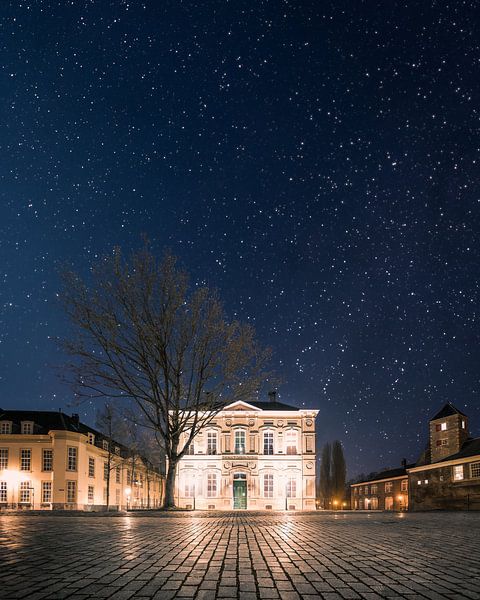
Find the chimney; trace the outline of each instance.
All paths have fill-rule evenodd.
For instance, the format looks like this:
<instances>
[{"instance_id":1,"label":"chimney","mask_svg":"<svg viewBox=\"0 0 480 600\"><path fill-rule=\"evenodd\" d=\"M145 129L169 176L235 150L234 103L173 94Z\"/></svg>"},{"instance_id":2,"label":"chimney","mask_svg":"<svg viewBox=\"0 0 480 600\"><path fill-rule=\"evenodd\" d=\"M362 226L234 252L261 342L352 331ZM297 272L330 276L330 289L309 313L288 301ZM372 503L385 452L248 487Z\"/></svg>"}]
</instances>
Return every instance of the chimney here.
<instances>
[{"instance_id":1,"label":"chimney","mask_svg":"<svg viewBox=\"0 0 480 600\"><path fill-rule=\"evenodd\" d=\"M276 401L276 392L277 391L273 390L269 392L268 393L269 401L273 403L274 402Z\"/></svg>"},{"instance_id":2,"label":"chimney","mask_svg":"<svg viewBox=\"0 0 480 600\"><path fill-rule=\"evenodd\" d=\"M402 459L401 464L404 469L405 469L407 465L407 461L404 457L404 459Z\"/></svg>"}]
</instances>

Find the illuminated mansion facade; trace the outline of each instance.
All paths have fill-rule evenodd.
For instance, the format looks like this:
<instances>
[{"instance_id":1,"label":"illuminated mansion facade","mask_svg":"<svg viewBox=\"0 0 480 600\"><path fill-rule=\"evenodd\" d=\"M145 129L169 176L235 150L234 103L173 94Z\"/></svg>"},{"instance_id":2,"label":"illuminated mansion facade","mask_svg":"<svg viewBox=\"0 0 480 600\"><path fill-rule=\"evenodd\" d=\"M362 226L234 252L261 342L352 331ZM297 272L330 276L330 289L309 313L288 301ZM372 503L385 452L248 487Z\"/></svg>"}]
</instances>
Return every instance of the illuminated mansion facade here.
<instances>
[{"instance_id":1,"label":"illuminated mansion facade","mask_svg":"<svg viewBox=\"0 0 480 600\"><path fill-rule=\"evenodd\" d=\"M177 471L175 497L177 506L190 509L219 510L243 509L258 510L315 510L315 420L318 410L302 409L275 401L275 394L271 392L269 402L236 402L225 407L195 438L189 449L189 453L180 460Z\"/></svg>"}]
</instances>

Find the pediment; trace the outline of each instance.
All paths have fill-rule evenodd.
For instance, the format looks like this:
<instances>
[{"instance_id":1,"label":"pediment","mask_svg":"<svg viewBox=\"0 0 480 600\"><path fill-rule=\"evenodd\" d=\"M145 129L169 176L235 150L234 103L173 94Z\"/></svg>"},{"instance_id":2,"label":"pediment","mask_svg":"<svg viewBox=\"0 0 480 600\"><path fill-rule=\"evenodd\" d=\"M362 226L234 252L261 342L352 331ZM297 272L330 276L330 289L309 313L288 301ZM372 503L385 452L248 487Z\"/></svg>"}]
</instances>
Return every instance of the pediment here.
<instances>
[{"instance_id":1,"label":"pediment","mask_svg":"<svg viewBox=\"0 0 480 600\"><path fill-rule=\"evenodd\" d=\"M228 411L249 412L254 411L261 412L261 409L253 405L243 401L236 401L224 407L223 411Z\"/></svg>"}]
</instances>

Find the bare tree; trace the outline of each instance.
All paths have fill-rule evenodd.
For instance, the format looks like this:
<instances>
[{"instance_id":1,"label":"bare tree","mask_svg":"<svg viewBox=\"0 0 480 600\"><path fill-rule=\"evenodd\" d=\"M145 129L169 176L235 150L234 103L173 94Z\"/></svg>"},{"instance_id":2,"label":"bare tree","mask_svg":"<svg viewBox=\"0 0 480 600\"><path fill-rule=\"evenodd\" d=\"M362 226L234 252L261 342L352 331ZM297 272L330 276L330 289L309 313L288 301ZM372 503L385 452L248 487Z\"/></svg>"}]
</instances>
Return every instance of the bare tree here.
<instances>
[{"instance_id":1,"label":"bare tree","mask_svg":"<svg viewBox=\"0 0 480 600\"><path fill-rule=\"evenodd\" d=\"M146 243L143 249L124 260L119 248L93 267L88 285L76 272L64 272L62 297L68 315L74 327L74 337L64 341L64 347L73 359L69 366L70 379L77 394L83 396L133 400L140 417L158 434L168 460L164 507L174 507L174 486L177 465L198 432L209 423L226 404L233 401L251 399L267 376L264 369L270 353L258 346L252 326L226 319L223 307L216 294L204 286L190 288L187 274L177 266L177 259L168 253L158 262ZM187 442L181 447L180 440L183 433L187 433Z\"/></svg>"},{"instance_id":2,"label":"bare tree","mask_svg":"<svg viewBox=\"0 0 480 600\"><path fill-rule=\"evenodd\" d=\"M122 466L123 462L122 458L116 450L117 446L114 441L114 437L118 438L122 436L123 424L117 412L111 404L106 403L101 411L97 414L96 425L105 436L102 445L107 454L106 460L103 465L104 477L106 488L106 510L109 511L110 501L110 489L111 475L113 471Z\"/></svg>"}]
</instances>

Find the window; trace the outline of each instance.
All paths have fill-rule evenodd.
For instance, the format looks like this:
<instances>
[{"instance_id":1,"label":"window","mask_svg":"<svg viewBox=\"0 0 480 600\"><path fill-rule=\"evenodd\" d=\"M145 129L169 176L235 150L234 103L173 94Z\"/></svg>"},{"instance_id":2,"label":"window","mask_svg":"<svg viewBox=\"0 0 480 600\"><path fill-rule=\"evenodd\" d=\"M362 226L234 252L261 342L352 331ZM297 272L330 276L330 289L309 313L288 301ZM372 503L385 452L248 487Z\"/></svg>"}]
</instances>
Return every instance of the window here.
<instances>
[{"instance_id":1,"label":"window","mask_svg":"<svg viewBox=\"0 0 480 600\"><path fill-rule=\"evenodd\" d=\"M385 492L387 493L392 492L393 486L393 482L390 481L385 483Z\"/></svg>"},{"instance_id":2,"label":"window","mask_svg":"<svg viewBox=\"0 0 480 600\"><path fill-rule=\"evenodd\" d=\"M109 449L109 442L106 440L102 440L102 446L103 450L108 451Z\"/></svg>"},{"instance_id":3,"label":"window","mask_svg":"<svg viewBox=\"0 0 480 600\"><path fill-rule=\"evenodd\" d=\"M195 483L191 480L185 482L184 491L184 496L188 498L192 498L195 497Z\"/></svg>"},{"instance_id":4,"label":"window","mask_svg":"<svg viewBox=\"0 0 480 600\"><path fill-rule=\"evenodd\" d=\"M401 491L408 491L408 480L406 479L401 481Z\"/></svg>"},{"instance_id":5,"label":"window","mask_svg":"<svg viewBox=\"0 0 480 600\"><path fill-rule=\"evenodd\" d=\"M436 441L436 446L448 446L448 440L447 438L443 438Z\"/></svg>"},{"instance_id":6,"label":"window","mask_svg":"<svg viewBox=\"0 0 480 600\"><path fill-rule=\"evenodd\" d=\"M33 422L28 421L25 421L21 422L21 434L27 435L31 435L33 432Z\"/></svg>"},{"instance_id":7,"label":"window","mask_svg":"<svg viewBox=\"0 0 480 600\"><path fill-rule=\"evenodd\" d=\"M393 498L392 496L389 496L385 497L385 510L393 510L394 507L393 502Z\"/></svg>"},{"instance_id":8,"label":"window","mask_svg":"<svg viewBox=\"0 0 480 600\"><path fill-rule=\"evenodd\" d=\"M77 469L77 448L75 447L68 447L67 452L67 470L70 471L76 471Z\"/></svg>"},{"instance_id":9,"label":"window","mask_svg":"<svg viewBox=\"0 0 480 600\"><path fill-rule=\"evenodd\" d=\"M88 441L87 443L94 446L95 436L94 434L89 432L88 435Z\"/></svg>"},{"instance_id":10,"label":"window","mask_svg":"<svg viewBox=\"0 0 480 600\"><path fill-rule=\"evenodd\" d=\"M120 497L121 499L120 490L117 488L115 492L115 502L117 506L120 506L120 501L121 503Z\"/></svg>"},{"instance_id":11,"label":"window","mask_svg":"<svg viewBox=\"0 0 480 600\"><path fill-rule=\"evenodd\" d=\"M426 486L429 482L429 480L427 479L426 480L425 478L424 483Z\"/></svg>"},{"instance_id":12,"label":"window","mask_svg":"<svg viewBox=\"0 0 480 600\"><path fill-rule=\"evenodd\" d=\"M264 497L267 498L273 498L273 474L265 474L263 480L263 484Z\"/></svg>"},{"instance_id":13,"label":"window","mask_svg":"<svg viewBox=\"0 0 480 600\"><path fill-rule=\"evenodd\" d=\"M53 469L53 450L51 449L43 449L42 452L42 471L52 471Z\"/></svg>"},{"instance_id":14,"label":"window","mask_svg":"<svg viewBox=\"0 0 480 600\"><path fill-rule=\"evenodd\" d=\"M8 421L3 421L1 422L0 423L0 434L11 434L12 428L12 423Z\"/></svg>"},{"instance_id":15,"label":"window","mask_svg":"<svg viewBox=\"0 0 480 600\"><path fill-rule=\"evenodd\" d=\"M116 446L115 447L114 451L115 453L115 454L119 456L120 454L120 447Z\"/></svg>"},{"instance_id":16,"label":"window","mask_svg":"<svg viewBox=\"0 0 480 600\"><path fill-rule=\"evenodd\" d=\"M297 482L295 477L289 477L287 481L286 497L290 498L296 498L297 486Z\"/></svg>"},{"instance_id":17,"label":"window","mask_svg":"<svg viewBox=\"0 0 480 600\"><path fill-rule=\"evenodd\" d=\"M217 453L217 433L213 431L214 432L211 431L207 432L207 454L214 455Z\"/></svg>"},{"instance_id":18,"label":"window","mask_svg":"<svg viewBox=\"0 0 480 600\"><path fill-rule=\"evenodd\" d=\"M244 430L236 430L235 433L235 454L245 454L245 446L246 434Z\"/></svg>"},{"instance_id":19,"label":"window","mask_svg":"<svg viewBox=\"0 0 480 600\"><path fill-rule=\"evenodd\" d=\"M20 470L25 471L30 471L31 469L31 450L29 449L21 449L20 452Z\"/></svg>"},{"instance_id":20,"label":"window","mask_svg":"<svg viewBox=\"0 0 480 600\"><path fill-rule=\"evenodd\" d=\"M375 485L371 485L371 492L372 496L373 494L377 494L378 492L378 486L376 483Z\"/></svg>"},{"instance_id":21,"label":"window","mask_svg":"<svg viewBox=\"0 0 480 600\"><path fill-rule=\"evenodd\" d=\"M263 435L263 453L266 455L273 455L274 453L274 435L273 431L265 431Z\"/></svg>"},{"instance_id":22,"label":"window","mask_svg":"<svg viewBox=\"0 0 480 600\"><path fill-rule=\"evenodd\" d=\"M3 470L8 469L8 464L9 452L8 448L0 448L0 470Z\"/></svg>"},{"instance_id":23,"label":"window","mask_svg":"<svg viewBox=\"0 0 480 600\"><path fill-rule=\"evenodd\" d=\"M7 503L7 482L5 481L0 481L0 503Z\"/></svg>"},{"instance_id":24,"label":"window","mask_svg":"<svg viewBox=\"0 0 480 600\"><path fill-rule=\"evenodd\" d=\"M458 465L453 467L453 477L454 481L459 481L464 479L463 465Z\"/></svg>"},{"instance_id":25,"label":"window","mask_svg":"<svg viewBox=\"0 0 480 600\"><path fill-rule=\"evenodd\" d=\"M297 431L292 429L291 429L286 431L285 438L286 450L286 454L291 454L289 455L297 454Z\"/></svg>"},{"instance_id":26,"label":"window","mask_svg":"<svg viewBox=\"0 0 480 600\"><path fill-rule=\"evenodd\" d=\"M417 485L421 485L421 480L418 480L417 483Z\"/></svg>"},{"instance_id":27,"label":"window","mask_svg":"<svg viewBox=\"0 0 480 600\"><path fill-rule=\"evenodd\" d=\"M127 481L127 485L132 485L132 477L131 472L128 468L127 471L127 475L126 477Z\"/></svg>"},{"instance_id":28,"label":"window","mask_svg":"<svg viewBox=\"0 0 480 600\"><path fill-rule=\"evenodd\" d=\"M121 470L120 466L117 466L116 469L116 483L119 484L121 483Z\"/></svg>"},{"instance_id":29,"label":"window","mask_svg":"<svg viewBox=\"0 0 480 600\"><path fill-rule=\"evenodd\" d=\"M361 485L358 489L359 494L361 495L363 492L363 488Z\"/></svg>"},{"instance_id":30,"label":"window","mask_svg":"<svg viewBox=\"0 0 480 600\"><path fill-rule=\"evenodd\" d=\"M107 481L109 477L109 467L108 462L104 462L103 477L104 480Z\"/></svg>"},{"instance_id":31,"label":"window","mask_svg":"<svg viewBox=\"0 0 480 600\"><path fill-rule=\"evenodd\" d=\"M67 481L66 484L66 502L69 503L75 503L76 501L76 481Z\"/></svg>"},{"instance_id":32,"label":"window","mask_svg":"<svg viewBox=\"0 0 480 600\"><path fill-rule=\"evenodd\" d=\"M364 494L367 495L368 495L369 491L369 490L368 486L365 486L365 489Z\"/></svg>"},{"instance_id":33,"label":"window","mask_svg":"<svg viewBox=\"0 0 480 600\"><path fill-rule=\"evenodd\" d=\"M22 481L21 483L20 481L19 498L19 502L22 503L30 503L30 495L31 491L30 487L30 481Z\"/></svg>"},{"instance_id":34,"label":"window","mask_svg":"<svg viewBox=\"0 0 480 600\"><path fill-rule=\"evenodd\" d=\"M370 508L373 510L378 510L378 499L377 497L373 497L372 499L371 497L371 501Z\"/></svg>"},{"instance_id":35,"label":"window","mask_svg":"<svg viewBox=\"0 0 480 600\"><path fill-rule=\"evenodd\" d=\"M447 429L447 424L448 423L444 422L442 423L441 424L441 431L446 431Z\"/></svg>"},{"instance_id":36,"label":"window","mask_svg":"<svg viewBox=\"0 0 480 600\"><path fill-rule=\"evenodd\" d=\"M185 454L188 455L194 455L195 453L194 441L192 441L186 450Z\"/></svg>"},{"instance_id":37,"label":"window","mask_svg":"<svg viewBox=\"0 0 480 600\"><path fill-rule=\"evenodd\" d=\"M88 504L93 504L94 502L94 486L90 485L88 487Z\"/></svg>"},{"instance_id":38,"label":"window","mask_svg":"<svg viewBox=\"0 0 480 600\"><path fill-rule=\"evenodd\" d=\"M51 503L52 501L52 482L50 481L44 481L42 483L41 498L41 502L44 503Z\"/></svg>"},{"instance_id":39,"label":"window","mask_svg":"<svg viewBox=\"0 0 480 600\"><path fill-rule=\"evenodd\" d=\"M354 495L358 495L358 488L355 487L354 490Z\"/></svg>"},{"instance_id":40,"label":"window","mask_svg":"<svg viewBox=\"0 0 480 600\"><path fill-rule=\"evenodd\" d=\"M95 477L95 460L93 457L89 457L88 460L88 477L93 478Z\"/></svg>"},{"instance_id":41,"label":"window","mask_svg":"<svg viewBox=\"0 0 480 600\"><path fill-rule=\"evenodd\" d=\"M217 477L215 473L209 473L207 476L207 497L215 497L217 494Z\"/></svg>"},{"instance_id":42,"label":"window","mask_svg":"<svg viewBox=\"0 0 480 600\"><path fill-rule=\"evenodd\" d=\"M461 422L461 427L462 429L466 429L466 422L467 421L463 420Z\"/></svg>"},{"instance_id":43,"label":"window","mask_svg":"<svg viewBox=\"0 0 480 600\"><path fill-rule=\"evenodd\" d=\"M476 462L478 463L471 463L470 468L470 474L471 478L476 478L480 477L480 462Z\"/></svg>"}]
</instances>

